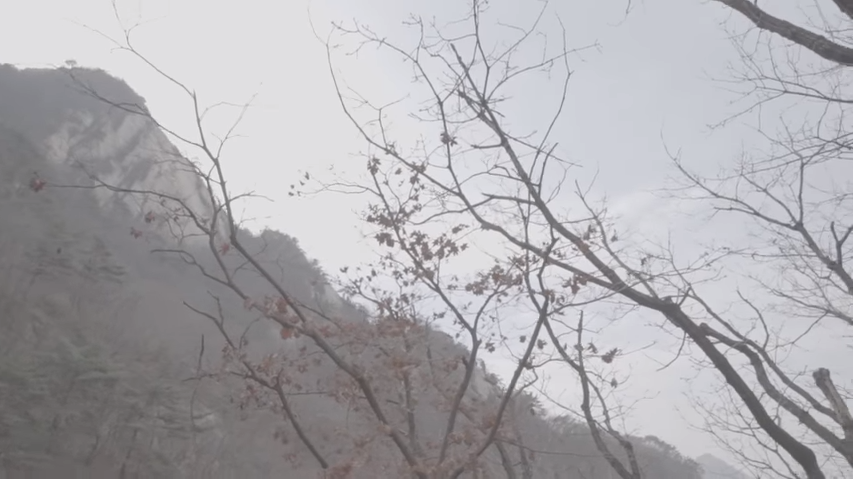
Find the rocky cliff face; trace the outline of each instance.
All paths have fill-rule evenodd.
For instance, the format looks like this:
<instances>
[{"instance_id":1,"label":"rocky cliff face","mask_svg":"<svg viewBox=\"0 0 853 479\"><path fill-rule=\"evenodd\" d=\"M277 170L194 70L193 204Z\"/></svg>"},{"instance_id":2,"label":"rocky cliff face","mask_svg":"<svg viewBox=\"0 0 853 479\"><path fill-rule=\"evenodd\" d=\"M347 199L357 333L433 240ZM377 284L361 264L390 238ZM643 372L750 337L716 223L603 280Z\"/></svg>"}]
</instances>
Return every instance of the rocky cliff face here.
<instances>
[{"instance_id":1,"label":"rocky cliff face","mask_svg":"<svg viewBox=\"0 0 853 479\"><path fill-rule=\"evenodd\" d=\"M149 247L174 241L166 230L153 230L148 242L133 241L127 230L149 211L151 197L116 194L106 189L58 189L36 195L27 187L35 172L55 182L85 184L81 168L108 183L127 189L160 191L177 196L199 211L211 211L202 184L175 147L153 123L79 92L69 74L111 102L144 106L144 101L122 82L98 70L19 70L7 65L0 66L0 311L0 477L116 477L317 477L318 469L285 420L267 410L239 409L230 401L240 395L239 383L190 380L197 372L200 339L204 334L207 353L223 347L211 325L188 311L183 303L200 304L219 294L232 331L246 330L252 354L287 353L277 332L253 326L253 317L231 296L178 259L150 255ZM534 398L522 394L509 412L529 452L517 466L537 478L608 478L609 470L581 424L570 419L545 417ZM264 262L276 262L280 283L299 300L311 304L329 303L351 321L368 321L363 311L338 298L315 263L308 260L295 239L273 230L256 235L241 231L247 245ZM323 451L334 458L350 455L351 439L373 427L335 397L293 394L291 407L310 420L311 433L321 441ZM638 441L638 449L649 478L690 479L697 477L694 463L672 451ZM425 389L419 403L418 426L424 435L439 434L447 416L434 392ZM387 465L397 460L388 444L366 445L370 459L353 477L394 477ZM445 333L425 329L419 347L440 360L460 356L466 352ZM483 408L493 407L501 389L482 369L477 373L469 400ZM302 382L319 384L336 379L334 368L322 364L303 373ZM269 289L250 275L245 277L247 288L261 294ZM289 351L299 350L305 343L291 341ZM457 380L458 372L446 374L447 381ZM500 459L494 454L495 471L500 471ZM215 370L216 358L204 363Z\"/></svg>"},{"instance_id":2,"label":"rocky cliff face","mask_svg":"<svg viewBox=\"0 0 853 479\"><path fill-rule=\"evenodd\" d=\"M0 112L9 112L0 119L9 129L18 132L28 139L50 163L89 172L109 184L130 190L151 190L172 194L187 202L190 207L199 211L211 211L200 179L192 171L192 166L154 123L138 115L129 114L121 109L87 95L86 90L91 90L114 104L145 108L145 102L123 82L100 71L83 69L43 70L18 70L8 65L0 65ZM118 195L101 188L93 192L105 212L114 213L123 208L140 216L148 209L151 199L142 196Z\"/></svg>"}]
</instances>

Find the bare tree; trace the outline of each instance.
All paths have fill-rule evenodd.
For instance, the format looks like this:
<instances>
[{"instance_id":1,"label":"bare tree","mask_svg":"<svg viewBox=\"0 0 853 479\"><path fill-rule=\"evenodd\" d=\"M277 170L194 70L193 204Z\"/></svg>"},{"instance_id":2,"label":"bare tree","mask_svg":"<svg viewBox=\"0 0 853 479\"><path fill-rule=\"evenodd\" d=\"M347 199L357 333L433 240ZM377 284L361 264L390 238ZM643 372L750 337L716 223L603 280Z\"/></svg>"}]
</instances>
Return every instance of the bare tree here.
<instances>
[{"instance_id":1,"label":"bare tree","mask_svg":"<svg viewBox=\"0 0 853 479\"><path fill-rule=\"evenodd\" d=\"M481 229L514 258L533 258L549 267L543 289L553 293L561 307L624 299L631 305L658 313L688 341L724 379L740 409L747 408L745 416L775 450L811 478L825 478L825 461L814 452L817 447L823 455L825 446L850 466L850 418L844 398L822 367L813 376L823 398L798 386L775 360L766 340L754 339L700 295L695 274L732 254L729 250L708 254L685 268L667 250L651 252L619 245L614 226L605 209L593 207L586 190L576 183L576 211L569 211L563 181L571 165L556 154L556 145L548 141L565 100L552 102L558 114L543 121L545 131L534 137L511 133L504 115L505 87L522 72L563 67L566 86L570 76L567 47L533 65L513 65L508 54L494 53L479 34L444 36L439 32L423 33L413 47L396 46L364 26L337 27L338 32L392 53L413 67L419 106L408 113L436 132L410 140L409 148L387 128L397 104L375 107L356 94L354 99L336 82L343 109L369 145L368 170L371 176L405 174L424 185L416 194L423 207L405 211L405 219L411 227L459 222ZM800 271L813 271L813 279L827 279L825 289L838 299L826 304L813 290L782 293L778 287L773 291L797 307L821 316L848 317L849 275L843 267L852 226L831 220L826 230L832 239L825 250L805 225L802 173L813 161L798 147L790 152L784 167L799 179L785 184L765 162L739 171L737 178L782 211L781 218L772 216L737 195L720 192L681 167L684 177L713 200L725 203L724 209L753 215L786 235L789 247L799 248L796 254L786 253ZM746 13L756 24L794 40L806 38L807 47L828 58L839 58L826 42L773 19L748 2L722 2ZM772 410L780 408L792 415L815 437L803 436L799 425L783 425ZM387 179L362 188L385 198L396 185ZM788 189L801 204L789 208L770 189L777 186ZM754 309L757 324L766 324L764 312L743 295L739 301ZM843 150L846 146L836 137L816 150ZM848 202L849 192L818 200L824 204ZM482 11L475 7L471 19L478 28ZM418 18L411 23L421 33L428 27ZM816 411L830 421L824 426L809 411ZM345 190L354 192L358 186L344 182ZM754 175L769 174L773 180L758 180ZM779 247L781 239L767 239ZM748 373L741 369L742 362L749 366ZM366 108L373 117L362 115Z\"/></svg>"},{"instance_id":2,"label":"bare tree","mask_svg":"<svg viewBox=\"0 0 853 479\"><path fill-rule=\"evenodd\" d=\"M742 62L733 68L734 78L723 80L739 91L746 106L730 119L751 116L765 143L757 153L747 151L733 167L724 169L714 178L693 171L676 157L676 165L692 197L707 201L717 212L749 220L756 228L749 254L741 258L755 266L749 279L768 296L766 302L738 291L741 302L746 305L759 332L737 331L731 323L724 324L724 332L708 330L712 335L747 358L761 389L779 409L777 421L793 420L807 442L827 460L827 466L846 470L853 466L853 421L849 409L850 393L833 381L828 367L818 367L808 374L800 368L786 368L781 359L797 347L798 340L820 326L837 332L837 350L849 343L853 294L850 238L853 228L850 222L850 170L847 84L852 51L848 26L853 14L847 1L819 2L800 8L801 19L794 23L769 13L755 2L719 0L724 5L743 16L754 28L731 36ZM778 475L798 476L787 453L751 427L751 419L735 413L734 403L725 414L708 414L717 430L731 430L749 436L757 452L749 458L739 450L745 463L757 469L774 469ZM800 332L781 336L775 324L780 319L791 321ZM829 366L846 376L845 359Z\"/></svg>"},{"instance_id":3,"label":"bare tree","mask_svg":"<svg viewBox=\"0 0 853 479\"><path fill-rule=\"evenodd\" d=\"M535 372L540 366L553 361L570 367L577 374L581 392L580 411L598 450L615 473L625 479L640 479L643 475L630 438L614 426L605 396L594 380L584 358L597 358L608 364L623 353L615 348L599 352L593 343L583 344L583 305L611 296L611 292L580 300L577 293L588 286L587 275L562 276L559 264L574 253L561 246L559 235L544 234L535 199L514 176L513 166L490 154L514 143L530 151L534 158L528 172L541 184L552 163L567 169L571 163L554 155L547 134L538 143L508 135L490 145L491 121L502 115L492 107L504 99L500 95L515 78L526 73L549 72L559 65L566 66L564 89L557 112L548 128L549 133L561 112L570 73L567 62L569 57L593 46L570 50L563 39L560 51L540 53L544 58L530 65L517 65L512 57L539 32L539 24L548 10L546 3L532 26L514 27L519 36L503 50L493 49L481 32L483 18L489 7L475 0L466 23L471 28L451 35L415 16L408 22L418 36L414 46L404 47L390 42L364 25L335 24L332 32L355 41L356 47L346 55L356 54L370 44L390 52L411 66L416 83L424 87L424 98L417 97L417 111L410 114L418 123L437 125L437 139L417 135L411 148L404 150L388 128L390 110L399 105L398 101L377 107L358 93L342 88L334 68L334 48L326 42L332 74L344 112L367 141L371 150L366 154L367 172L364 184L345 178L322 183L319 192L368 195L374 200L364 221L376 227L372 233L381 246L404 253L387 257L404 263L406 269L421 269L424 259L443 258L456 247L446 239L463 231L472 243L491 240L483 232L504 229L481 218L479 210L496 214L515 236L508 235L510 249L518 237L523 242L541 241L539 249L511 249L505 261L494 257L495 265L481 281L467 285L466 290L482 296L489 281L515 271L522 273L513 278L526 309L532 309L541 320L518 337L529 345L521 359L530 354L534 342L540 352L528 359L525 367ZM473 360L482 341L490 352L508 337L485 328L487 338L455 317L452 326L462 325L469 334ZM458 291L456 274L442 272L441 262L425 270L428 289L438 292L443 283ZM464 188L495 187L512 193L483 194L483 198L469 200ZM582 318L574 328L561 319L569 310L579 310ZM596 229L592 224L582 235L591 242ZM471 48L466 61L459 52L463 45ZM604 382L613 389L619 385L613 378ZM565 346L566 336L574 336L573 346ZM512 310L512 305L504 299L501 308ZM548 339L539 339L544 324ZM470 158L484 163L466 164ZM590 209L590 219L599 218Z\"/></svg>"},{"instance_id":4,"label":"bare tree","mask_svg":"<svg viewBox=\"0 0 853 479\"><path fill-rule=\"evenodd\" d=\"M143 238L155 231L172 233L178 246L154 249L157 253L175 256L196 270L204 280L241 301L247 313L276 325L285 348L258 356L246 338L251 326L230 321L224 296L211 292L209 306L185 303L186 307L211 322L224 344L219 369L202 373L200 356L196 379L237 377L244 382L237 401L239 409L262 408L277 412L289 426L276 436L284 442L293 433L327 478L370 476L380 469L384 474L425 478L488 477L533 478L532 453L509 411L527 389L538 382L540 368L555 357L575 370L583 390L581 412L597 448L612 468L624 479L639 479L642 473L630 439L613 424L606 400L584 361L596 358L610 365L621 352L615 348L599 353L593 345L572 348L556 344L570 332L581 346L585 326L567 327L561 317L586 302L572 300L592 277L578 274L566 282L559 271L568 253L555 235L538 250L521 249L475 273L454 270L454 261L474 250L470 246L481 234L454 217L465 211L449 206L465 196L436 189L429 162L404 162L390 169L373 155L368 160L369 184L325 185L355 187L374 196L364 218L384 251L372 265L358 267L340 284L348 300L361 304L365 318L289 291L272 265L250 246L235 211L237 202L254 196L230 191L222 152L251 103L238 106L237 121L219 138L206 130L206 110L193 90L158 67L133 47L130 28L115 46L145 63L190 99L196 131L186 135L159 122L144 105L117 102L75 77L75 68L66 69L81 91L125 113L145 118L203 158L204 164L177 157L168 159L196 176L206 196L201 206L174 192L127 188L104 181L88 172L89 185L71 184L35 177L29 186L35 191L50 188L86 188L145 198L140 224L130 228L133 238ZM360 427L349 431L338 424L324 428L299 413L305 397L327 398L347 407ZM458 55L447 66L457 72L452 91L432 90L441 104L458 92L459 114L466 115L482 94L465 86L472 80L469 68ZM507 384L500 388L479 365L482 354L500 349L510 352L515 364ZM510 58L518 43L494 59L505 67L501 76L494 79L498 88L526 70L540 70L565 61L572 52L566 49L536 65L514 72ZM510 199L521 235L529 241L541 233L533 200ZM459 143L447 124L453 120L441 113L440 148L449 154ZM337 32L362 35L366 43L382 43L422 68L416 58L360 29L349 31L339 26ZM510 315L524 320L530 329L512 338L501 331ZM481 5L476 1L468 22L479 52ZM438 328L453 331L468 351L435 339ZM419 404L429 401L441 414L440 422L421 416ZM382 142L380 148L395 164L403 158L391 143ZM349 447L336 451L327 446L329 436L346 437ZM246 285L247 270L265 282L261 290ZM461 119L460 127L490 121L484 117ZM556 160L539 146L542 166ZM506 167L496 164L487 173L497 178ZM472 151L487 151L495 147L472 144ZM519 44L534 33L536 26L523 34ZM489 104L482 115L496 115ZM454 41L442 40L442 48L455 45ZM423 37L419 48L430 53ZM496 196L485 203L507 200ZM520 351L508 344L517 340Z\"/></svg>"}]
</instances>

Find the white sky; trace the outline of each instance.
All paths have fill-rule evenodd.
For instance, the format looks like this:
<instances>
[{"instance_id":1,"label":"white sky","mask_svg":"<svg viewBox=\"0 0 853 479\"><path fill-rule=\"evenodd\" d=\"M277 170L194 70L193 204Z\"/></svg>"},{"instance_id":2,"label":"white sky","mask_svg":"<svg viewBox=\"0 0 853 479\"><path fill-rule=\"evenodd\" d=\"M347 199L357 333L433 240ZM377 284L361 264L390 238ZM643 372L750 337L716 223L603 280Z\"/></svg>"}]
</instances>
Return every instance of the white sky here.
<instances>
[{"instance_id":1,"label":"white sky","mask_svg":"<svg viewBox=\"0 0 853 479\"><path fill-rule=\"evenodd\" d=\"M138 19L148 22L137 30L134 44L156 64L199 91L203 103L244 101L259 91L257 102L240 130L246 137L233 145L226 156L233 190L253 189L273 199L275 203L253 202L249 216L263 217L262 223L297 237L305 250L329 271L365 258L352 198L326 196L305 200L289 199L286 191L299 170L322 171L332 164L339 168L363 161L354 155L364 147L341 112L330 79L323 46L313 37L308 12L320 33L327 33L329 19L357 19L392 38L401 33L400 23L410 12L447 19L457 17L464 3L458 0L307 0L229 2L218 0L117 0L123 20L130 25ZM672 172L663 145L680 150L690 165L710 169L735 157L750 138L749 129L740 123L714 132L707 127L733 113L735 96L711 78L726 79L728 63L739 62L723 25L742 32L744 24L711 1L657 0L638 4L624 23L622 2L553 2L568 30L570 47L598 41L602 48L575 60L567 112L557 135L564 152L590 170L600 170L596 191L607 194L612 208L638 229L666 231L675 224L674 207L652 198L645 192L658 189ZM0 21L0 61L24 67L59 65L72 58L82 66L100 67L124 79L145 98L155 115L165 124L187 127L187 103L180 95L126 53L112 52L108 41L84 28L84 24L113 36L121 34L108 0L5 0ZM683 378L689 377L691 365L686 362L663 374L638 368L633 372L656 399L638 404L631 426L661 437L691 456L710 451L722 456L706 436L690 429L680 418L662 421L676 407L691 415L681 394ZM345 79L379 104L405 92L407 76L398 63L367 55L338 64ZM528 129L541 128L549 116L547 91L520 92L530 98L530 109L518 108L514 122ZM533 16L541 3L534 0L515 0L507 11L506 22L521 23Z\"/></svg>"}]
</instances>

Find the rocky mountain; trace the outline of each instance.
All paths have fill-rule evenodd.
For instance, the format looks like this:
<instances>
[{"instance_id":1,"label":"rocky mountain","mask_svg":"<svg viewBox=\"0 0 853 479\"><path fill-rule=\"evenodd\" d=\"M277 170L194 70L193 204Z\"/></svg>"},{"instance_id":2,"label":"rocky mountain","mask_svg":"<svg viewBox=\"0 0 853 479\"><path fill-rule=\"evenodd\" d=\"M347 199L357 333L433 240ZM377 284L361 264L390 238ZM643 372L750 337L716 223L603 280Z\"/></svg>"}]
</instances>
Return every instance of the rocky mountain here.
<instances>
[{"instance_id":1,"label":"rocky mountain","mask_svg":"<svg viewBox=\"0 0 853 479\"><path fill-rule=\"evenodd\" d=\"M0 117L3 125L21 134L34 145L49 163L78 169L96 176L108 184L128 189L152 189L176 194L192 208L202 210L210 210L201 182L191 170L192 166L169 141L164 133L150 121L94 98L89 93L99 95L120 106L145 109L145 101L120 80L95 70L80 69L66 70L62 73L36 69L18 70L8 64L0 67L0 91L13 93L0 96L0 112L11 112ZM106 190L98 190L93 193L103 209L114 214L123 206L131 211L144 211L152 199L143 196L117 195Z\"/></svg>"},{"instance_id":2,"label":"rocky mountain","mask_svg":"<svg viewBox=\"0 0 853 479\"><path fill-rule=\"evenodd\" d=\"M311 357L311 349L300 338L285 343L276 331L264 326L224 287L204 278L181 257L151 253L153 249L174 248L174 238L163 224L146 221L152 198L100 188L53 188L37 193L32 188L34 179L44 178L53 184L92 185L91 176L127 190L169 192L199 211L212 211L202 185L189 163L154 123L113 105L144 107L145 101L124 82L96 69L21 69L0 64L0 466L0 477L148 477L286 477L294 479L324 477L292 426L270 407L243 402L244 381L217 373L201 380L200 371L218 371L224 344L213 324L186 307L210 308L215 297L228 331L244 335L248 356ZM571 418L547 416L534 397L520 394L511 406L512 425L525 444L515 444L508 454L519 477L580 479L615 477L595 447L584 425ZM287 392L291 408L303 418L323 453L335 461L353 454L353 441L372 430L370 419L324 387L341 379L336 368L320 360L302 363L298 357L294 380L320 388L310 394L295 387ZM320 266L307 258L294 237L270 230L257 234L241 231L242 241L298 300L317 309L326 308L355 325L371 322L369 312L342 299L332 290ZM655 437L634 438L646 477L664 479L699 479L698 464ZM397 477L389 465L399 461L388 442L359 445L361 465L350 478ZM415 420L422 435L437 438L447 420L438 389L423 387ZM423 328L414 348L439 361L456 359L466 351L444 332ZM467 400L484 408L495 406L501 388L481 367ZM381 371L381 345L366 340L360 353L366 368ZM238 273L249 292L265 295L270 288L246 267ZM493 468L491 477L501 477L501 457L491 450L484 455ZM203 243L181 246L203 258ZM112 100L112 106L80 90L89 90ZM458 380L458 372L450 372L436 382Z\"/></svg>"}]
</instances>

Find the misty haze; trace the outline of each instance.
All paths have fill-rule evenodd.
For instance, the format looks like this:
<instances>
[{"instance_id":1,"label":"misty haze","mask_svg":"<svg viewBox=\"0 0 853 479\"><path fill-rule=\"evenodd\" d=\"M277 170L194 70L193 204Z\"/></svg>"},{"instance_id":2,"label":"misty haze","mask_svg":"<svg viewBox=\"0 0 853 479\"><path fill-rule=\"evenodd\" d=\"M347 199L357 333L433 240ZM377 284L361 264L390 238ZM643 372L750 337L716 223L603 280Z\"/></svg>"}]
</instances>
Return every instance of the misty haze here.
<instances>
[{"instance_id":1,"label":"misty haze","mask_svg":"<svg viewBox=\"0 0 853 479\"><path fill-rule=\"evenodd\" d=\"M529 0L296 0L284 2L185 0L37 0L6 7L0 21L0 478L564 479L853 479L853 133L846 130L853 59L853 0L799 0L779 5L751 0L576 2Z\"/></svg>"}]
</instances>

